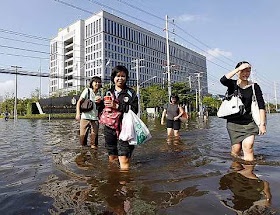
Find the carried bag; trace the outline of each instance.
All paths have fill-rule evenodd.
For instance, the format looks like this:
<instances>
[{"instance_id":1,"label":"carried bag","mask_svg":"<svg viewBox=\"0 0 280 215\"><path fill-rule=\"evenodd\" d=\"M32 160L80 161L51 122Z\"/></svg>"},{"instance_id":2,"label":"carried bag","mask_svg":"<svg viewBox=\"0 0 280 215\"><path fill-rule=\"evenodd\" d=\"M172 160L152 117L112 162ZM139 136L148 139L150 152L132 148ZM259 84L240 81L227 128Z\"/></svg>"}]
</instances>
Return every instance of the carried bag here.
<instances>
[{"instance_id":1,"label":"carried bag","mask_svg":"<svg viewBox=\"0 0 280 215\"><path fill-rule=\"evenodd\" d=\"M130 132L134 131L133 139L132 136L132 132L131 135L127 140L129 143L129 145L139 145L144 143L152 138L150 132L147 127L141 119L131 110L129 110L127 114L126 112L124 118L126 118L131 121L122 120L122 130L120 134L120 140L122 135L122 137L124 137L122 133L126 131L122 131L124 127L127 131L129 128ZM133 128L131 127L132 125L133 127Z\"/></svg>"},{"instance_id":2,"label":"carried bag","mask_svg":"<svg viewBox=\"0 0 280 215\"><path fill-rule=\"evenodd\" d=\"M120 118L122 114L121 112L116 109L112 108L109 108L105 107L102 112L99 121L99 123L108 127L116 130L117 134L118 137L119 135L119 130ZM111 93L110 93L111 96L113 100L113 97Z\"/></svg>"},{"instance_id":3,"label":"carried bag","mask_svg":"<svg viewBox=\"0 0 280 215\"><path fill-rule=\"evenodd\" d=\"M134 123L134 119L131 113L132 112L127 112L129 113L124 113L122 121L122 128L120 134L119 139L123 141L129 141L135 138L136 134L135 136Z\"/></svg>"},{"instance_id":4,"label":"carried bag","mask_svg":"<svg viewBox=\"0 0 280 215\"><path fill-rule=\"evenodd\" d=\"M189 118L189 114L188 116L187 112L184 111L184 112L180 118L181 122L187 122Z\"/></svg>"},{"instance_id":5,"label":"carried bag","mask_svg":"<svg viewBox=\"0 0 280 215\"><path fill-rule=\"evenodd\" d=\"M94 105L92 100L90 100L90 91L88 87L88 90L87 99L86 99L81 103L80 108L81 112L88 112L92 110L93 110Z\"/></svg>"},{"instance_id":6,"label":"carried bag","mask_svg":"<svg viewBox=\"0 0 280 215\"><path fill-rule=\"evenodd\" d=\"M109 110L105 108L102 113L99 120L99 123L116 130L118 130L118 128L120 120L121 112L113 108Z\"/></svg>"},{"instance_id":7,"label":"carried bag","mask_svg":"<svg viewBox=\"0 0 280 215\"><path fill-rule=\"evenodd\" d=\"M245 108L245 107L241 99L241 96L237 88L232 95L228 95L228 91L227 91L224 99L222 102L221 106L220 106L218 111L217 114L218 117L227 119L228 118L232 118L237 117L241 115L244 115L246 111Z\"/></svg>"},{"instance_id":8,"label":"carried bag","mask_svg":"<svg viewBox=\"0 0 280 215\"><path fill-rule=\"evenodd\" d=\"M252 84L252 88L253 92L252 98L251 111L252 117L255 122L259 127L261 122L260 116L260 112L258 104L256 97L255 92L254 84Z\"/></svg>"}]
</instances>

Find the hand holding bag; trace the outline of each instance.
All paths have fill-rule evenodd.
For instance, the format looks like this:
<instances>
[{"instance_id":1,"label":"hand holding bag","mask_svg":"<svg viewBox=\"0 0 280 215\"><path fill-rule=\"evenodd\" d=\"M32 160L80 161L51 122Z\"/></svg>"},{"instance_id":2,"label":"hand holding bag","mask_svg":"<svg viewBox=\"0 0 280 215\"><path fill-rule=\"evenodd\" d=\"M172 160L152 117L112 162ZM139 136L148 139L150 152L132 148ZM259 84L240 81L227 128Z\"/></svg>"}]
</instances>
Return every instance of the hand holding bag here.
<instances>
[{"instance_id":1,"label":"hand holding bag","mask_svg":"<svg viewBox=\"0 0 280 215\"><path fill-rule=\"evenodd\" d=\"M147 127L139 117L131 110L129 110L127 114L128 115L132 122L134 132L134 136L132 139L128 140L130 146L131 145L139 145L144 143L150 139L152 138L150 132ZM124 121L123 122L122 126L126 126L125 124L131 122Z\"/></svg>"},{"instance_id":2,"label":"hand holding bag","mask_svg":"<svg viewBox=\"0 0 280 215\"><path fill-rule=\"evenodd\" d=\"M238 89L236 89L233 94L229 96L227 91L225 98L222 103L217 113L217 116L221 118L226 118L243 115L245 112L246 111L243 103L241 99L240 100L241 95L239 94Z\"/></svg>"},{"instance_id":3,"label":"hand holding bag","mask_svg":"<svg viewBox=\"0 0 280 215\"><path fill-rule=\"evenodd\" d=\"M258 104L256 97L255 92L254 84L252 84L252 88L253 92L252 98L251 111L252 117L255 122L258 125L256 126L260 126L261 122L260 116L260 112Z\"/></svg>"},{"instance_id":4,"label":"hand holding bag","mask_svg":"<svg viewBox=\"0 0 280 215\"><path fill-rule=\"evenodd\" d=\"M122 128L119 137L120 140L125 141L129 141L135 138L135 136L134 123L132 114L130 112L128 113L124 113L122 121Z\"/></svg>"},{"instance_id":5,"label":"hand holding bag","mask_svg":"<svg viewBox=\"0 0 280 215\"><path fill-rule=\"evenodd\" d=\"M90 100L90 91L88 87L88 90L87 99L86 99L81 103L80 110L82 112L88 112L94 109L93 108L94 105L92 100Z\"/></svg>"},{"instance_id":6,"label":"hand holding bag","mask_svg":"<svg viewBox=\"0 0 280 215\"><path fill-rule=\"evenodd\" d=\"M187 122L189 118L189 117L188 113L184 111L184 112L180 118L181 122Z\"/></svg>"}]
</instances>

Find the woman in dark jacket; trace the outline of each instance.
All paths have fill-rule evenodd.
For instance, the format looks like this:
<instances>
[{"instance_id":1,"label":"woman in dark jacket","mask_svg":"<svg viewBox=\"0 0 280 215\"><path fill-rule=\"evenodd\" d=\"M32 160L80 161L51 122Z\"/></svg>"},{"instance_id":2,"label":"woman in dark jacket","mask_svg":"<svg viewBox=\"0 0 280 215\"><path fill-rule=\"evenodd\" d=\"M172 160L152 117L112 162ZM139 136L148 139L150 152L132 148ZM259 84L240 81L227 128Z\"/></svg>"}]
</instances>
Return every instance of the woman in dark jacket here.
<instances>
[{"instance_id":1,"label":"woman in dark jacket","mask_svg":"<svg viewBox=\"0 0 280 215\"><path fill-rule=\"evenodd\" d=\"M104 96L105 109L107 108L111 108L121 113L118 126L115 129L111 127L105 125L104 128L105 146L108 152L109 156L109 161L112 162L118 159L120 163L120 167L123 171L129 169L130 159L135 146L129 144L127 141L123 141L118 138L121 128L122 117L124 113L128 112L129 108L136 114L138 113L138 98L134 90L130 88L126 85L129 75L127 68L123 66L116 66L112 71L111 80L114 84L112 88L109 92L110 92L113 98L112 100L106 100ZM108 91L106 94L108 95Z\"/></svg>"},{"instance_id":2,"label":"woman in dark jacket","mask_svg":"<svg viewBox=\"0 0 280 215\"><path fill-rule=\"evenodd\" d=\"M236 117L227 119L227 128L231 141L232 147L231 154L234 156L238 156L241 154L241 150L243 148L244 160L249 161L254 161L254 155L253 148L255 136L257 134L262 135L266 133L266 117L264 100L262 94L262 92L259 85L248 80L251 72L251 66L247 61L242 61L237 64L235 69L224 76L220 80L223 85L228 87L228 93L229 95L233 94L236 89L239 91L242 97L241 99L245 107L245 113ZM253 91L252 86L254 83L254 86L256 97L260 111L260 117L261 121L260 125L256 125L256 124L253 120L251 110L252 99ZM231 79L236 73L238 80L233 80Z\"/></svg>"}]
</instances>

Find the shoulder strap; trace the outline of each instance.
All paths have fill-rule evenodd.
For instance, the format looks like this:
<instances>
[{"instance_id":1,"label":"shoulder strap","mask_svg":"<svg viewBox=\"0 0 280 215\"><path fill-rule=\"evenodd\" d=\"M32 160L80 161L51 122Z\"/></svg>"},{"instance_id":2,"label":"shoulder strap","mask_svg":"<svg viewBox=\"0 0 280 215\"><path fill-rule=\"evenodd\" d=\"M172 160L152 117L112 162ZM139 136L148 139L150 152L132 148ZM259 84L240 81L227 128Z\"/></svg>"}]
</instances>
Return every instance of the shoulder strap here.
<instances>
[{"instance_id":1,"label":"shoulder strap","mask_svg":"<svg viewBox=\"0 0 280 215\"><path fill-rule=\"evenodd\" d=\"M236 96L240 95L240 93L238 89L237 80L233 82L234 84L233 89L233 91L234 89L233 94L229 94L229 90L228 88L225 94L225 99L227 99L234 95Z\"/></svg>"},{"instance_id":2,"label":"shoulder strap","mask_svg":"<svg viewBox=\"0 0 280 215\"><path fill-rule=\"evenodd\" d=\"M90 89L88 87L88 93L87 96L89 100L90 98Z\"/></svg>"},{"instance_id":3,"label":"shoulder strap","mask_svg":"<svg viewBox=\"0 0 280 215\"><path fill-rule=\"evenodd\" d=\"M236 95L236 96L240 94L238 87L237 80L236 81L234 85L234 95Z\"/></svg>"},{"instance_id":4,"label":"shoulder strap","mask_svg":"<svg viewBox=\"0 0 280 215\"><path fill-rule=\"evenodd\" d=\"M255 83L252 84L252 89L253 93L252 98L253 101L256 101L255 86L254 88Z\"/></svg>"}]
</instances>

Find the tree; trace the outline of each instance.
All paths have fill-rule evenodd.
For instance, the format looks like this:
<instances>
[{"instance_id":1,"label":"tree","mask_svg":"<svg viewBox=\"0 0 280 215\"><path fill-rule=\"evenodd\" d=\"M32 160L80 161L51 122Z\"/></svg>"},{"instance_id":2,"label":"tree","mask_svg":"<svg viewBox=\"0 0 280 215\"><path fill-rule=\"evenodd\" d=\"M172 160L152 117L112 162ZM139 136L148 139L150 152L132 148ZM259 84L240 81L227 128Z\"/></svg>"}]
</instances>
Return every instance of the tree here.
<instances>
[{"instance_id":1,"label":"tree","mask_svg":"<svg viewBox=\"0 0 280 215\"><path fill-rule=\"evenodd\" d=\"M209 110L209 114L212 115L216 115L218 109L222 101L221 100L217 98L213 98L212 96L205 96L203 99L203 104L208 107Z\"/></svg>"},{"instance_id":2,"label":"tree","mask_svg":"<svg viewBox=\"0 0 280 215\"><path fill-rule=\"evenodd\" d=\"M31 98L35 101L37 102L39 100L40 96L40 92L39 88L36 88L35 90L31 92Z\"/></svg>"},{"instance_id":3,"label":"tree","mask_svg":"<svg viewBox=\"0 0 280 215\"><path fill-rule=\"evenodd\" d=\"M11 114L13 113L14 105L14 98L13 94L7 93L5 93L4 98L4 100L2 104L1 105L2 112L6 112L6 111Z\"/></svg>"},{"instance_id":4,"label":"tree","mask_svg":"<svg viewBox=\"0 0 280 215\"><path fill-rule=\"evenodd\" d=\"M145 88L142 88L140 91L141 96L140 97L143 108L152 107L162 107L168 100L167 88L162 89L160 85L153 85Z\"/></svg>"},{"instance_id":5,"label":"tree","mask_svg":"<svg viewBox=\"0 0 280 215\"><path fill-rule=\"evenodd\" d=\"M180 82L176 83L173 83L172 86L172 94L174 94L178 95L181 103L186 104L194 104L195 102L195 93L191 91L191 89L189 87L189 83L187 82Z\"/></svg>"}]
</instances>

